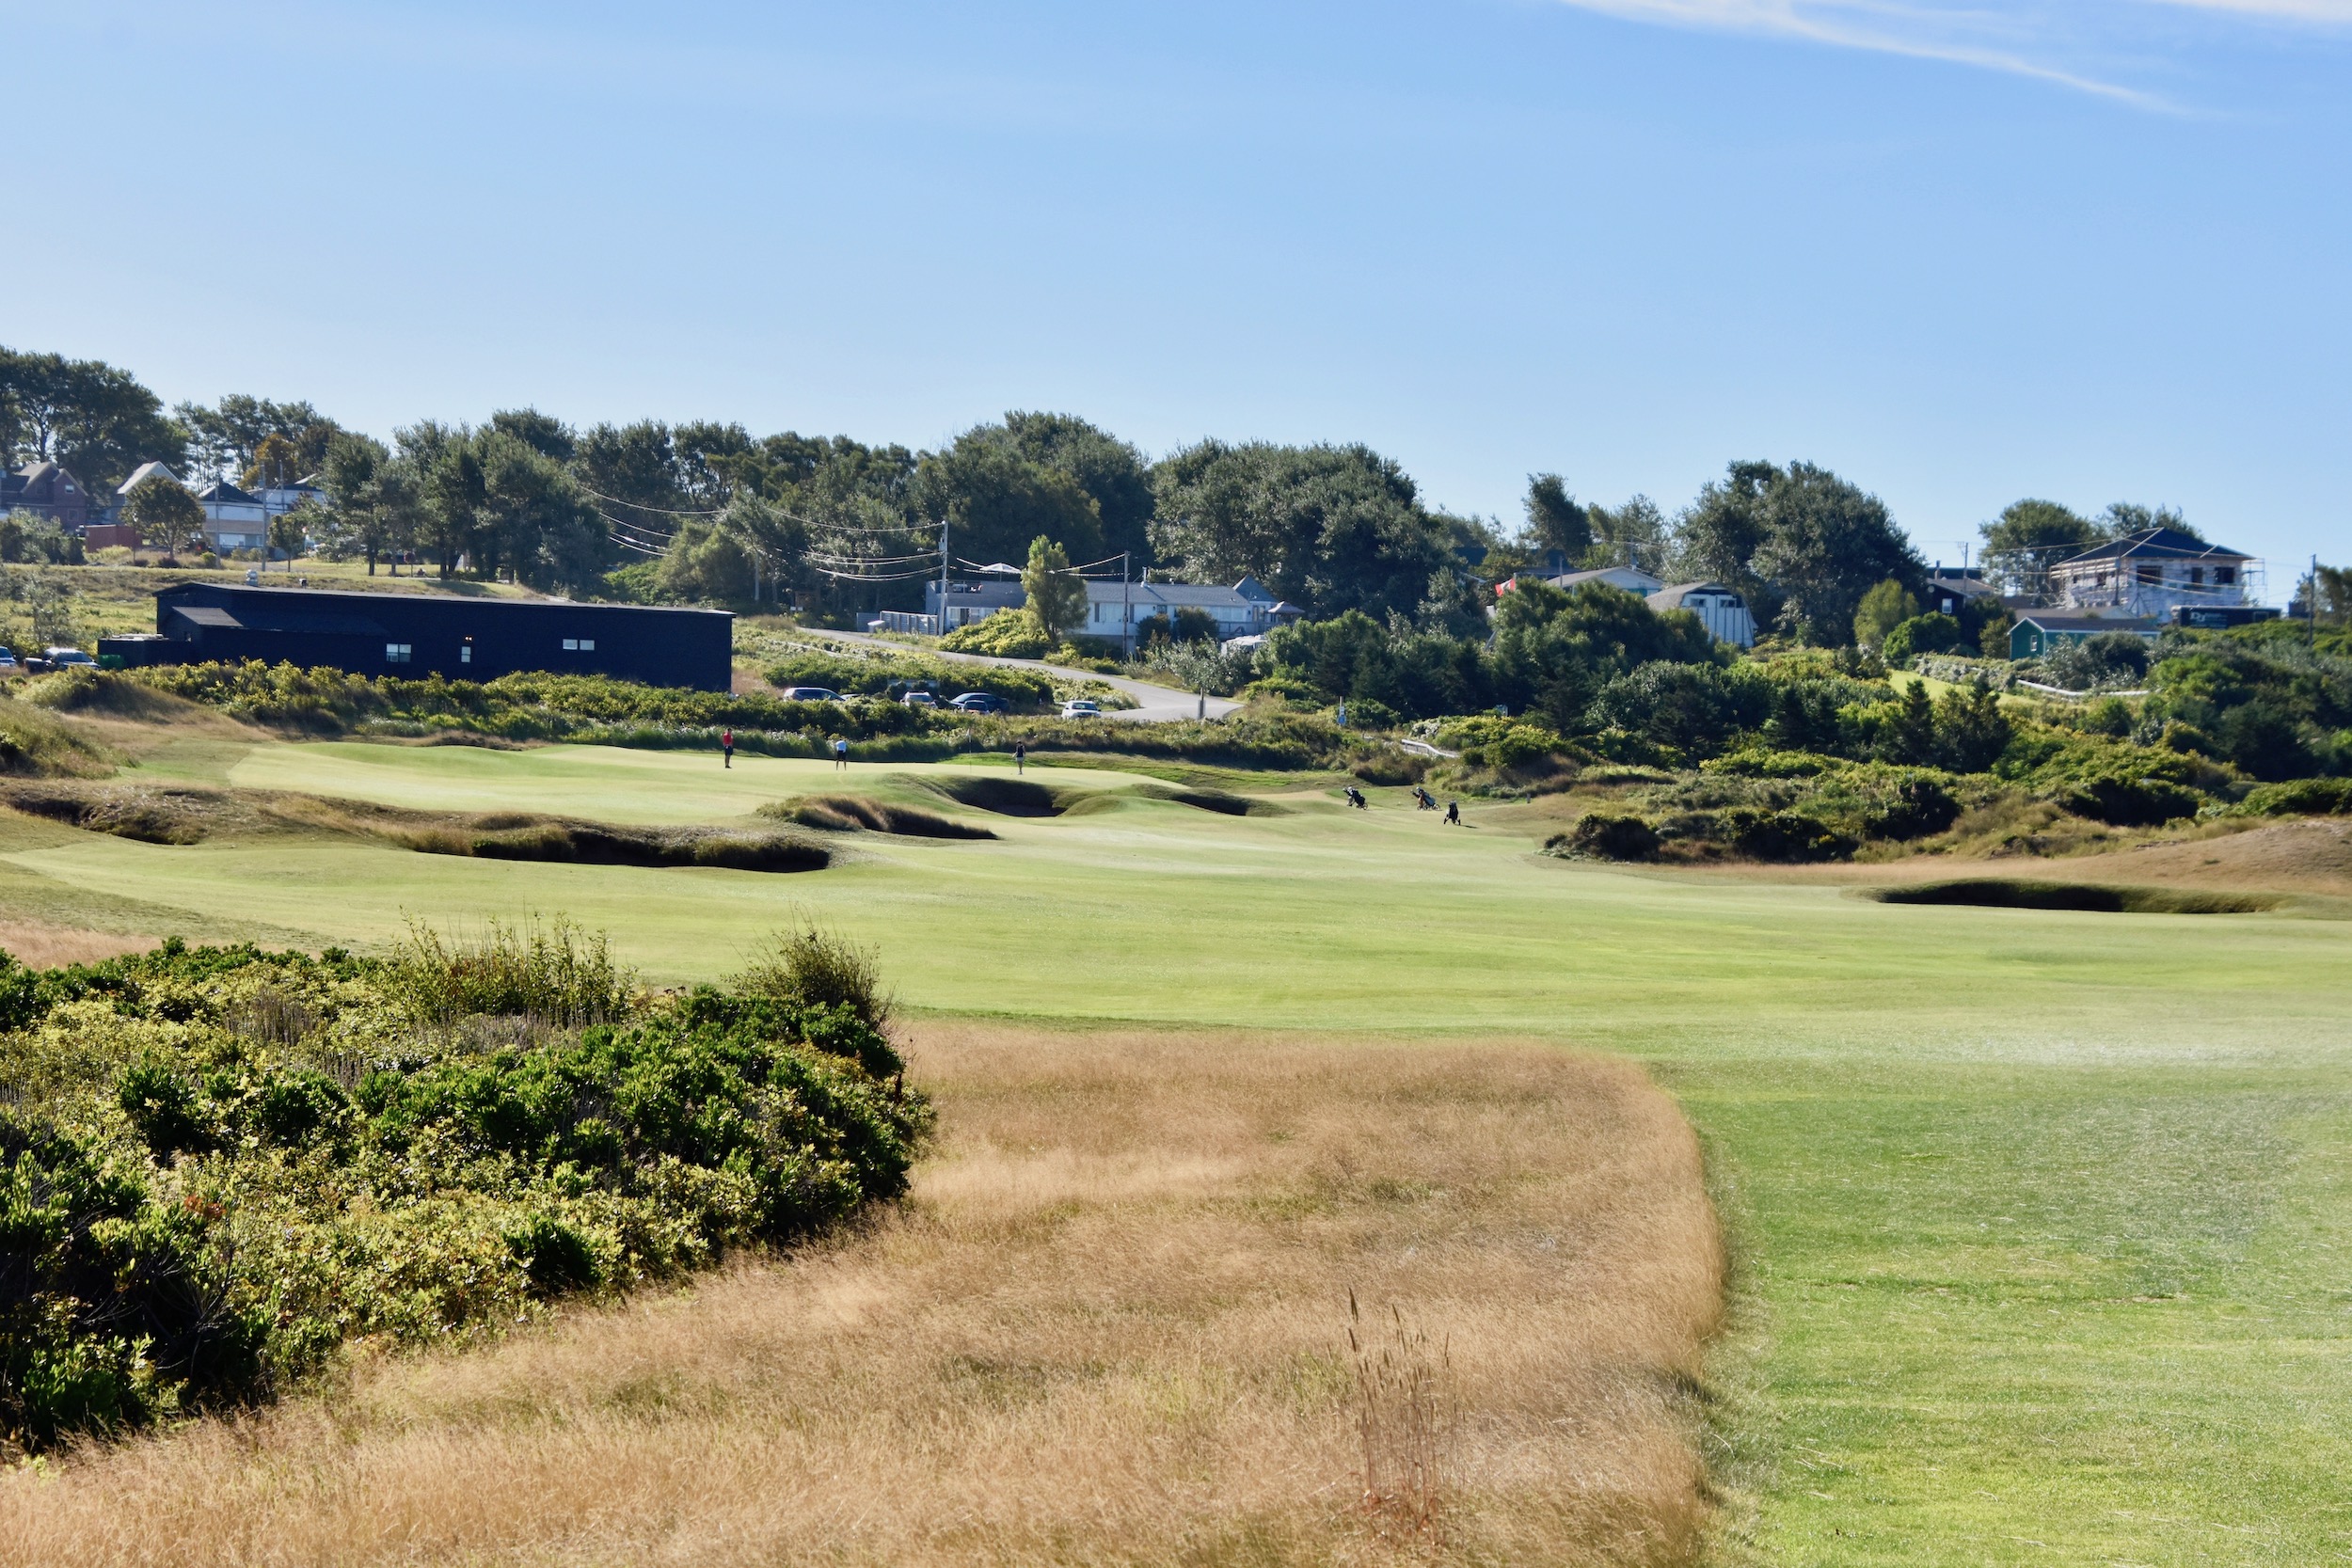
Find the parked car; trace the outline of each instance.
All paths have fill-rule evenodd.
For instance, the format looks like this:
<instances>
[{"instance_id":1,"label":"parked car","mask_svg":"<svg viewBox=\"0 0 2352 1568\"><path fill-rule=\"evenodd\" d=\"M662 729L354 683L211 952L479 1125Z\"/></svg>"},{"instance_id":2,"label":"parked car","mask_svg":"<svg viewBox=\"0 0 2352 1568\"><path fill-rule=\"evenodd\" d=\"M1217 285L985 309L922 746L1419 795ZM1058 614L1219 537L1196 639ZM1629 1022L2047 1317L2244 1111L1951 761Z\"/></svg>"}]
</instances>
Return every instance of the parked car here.
<instances>
[{"instance_id":1,"label":"parked car","mask_svg":"<svg viewBox=\"0 0 2352 1568\"><path fill-rule=\"evenodd\" d=\"M832 689L815 687L795 686L782 689L782 696L788 701L819 702L840 702L839 694Z\"/></svg>"},{"instance_id":2,"label":"parked car","mask_svg":"<svg viewBox=\"0 0 2352 1568\"><path fill-rule=\"evenodd\" d=\"M900 698L901 705L913 707L937 707L939 704L936 695L930 691L917 689L909 691Z\"/></svg>"},{"instance_id":3,"label":"parked car","mask_svg":"<svg viewBox=\"0 0 2352 1568\"><path fill-rule=\"evenodd\" d=\"M5 648L0 648L0 674L10 674L19 673L20 667L12 652Z\"/></svg>"},{"instance_id":4,"label":"parked car","mask_svg":"<svg viewBox=\"0 0 2352 1568\"><path fill-rule=\"evenodd\" d=\"M1063 704L1060 716L1066 719L1094 717L1102 717L1102 710L1095 701L1089 699L1075 699Z\"/></svg>"},{"instance_id":5,"label":"parked car","mask_svg":"<svg viewBox=\"0 0 2352 1568\"><path fill-rule=\"evenodd\" d=\"M62 670L76 666L96 667L97 661L92 656L77 648L58 646L53 646L45 649L40 657L28 657L24 665L28 671L42 672Z\"/></svg>"},{"instance_id":6,"label":"parked car","mask_svg":"<svg viewBox=\"0 0 2352 1568\"><path fill-rule=\"evenodd\" d=\"M999 714L1009 712L1010 705L1003 698L992 693L980 691L971 691L961 694L948 703L947 706L968 713L982 714Z\"/></svg>"}]
</instances>

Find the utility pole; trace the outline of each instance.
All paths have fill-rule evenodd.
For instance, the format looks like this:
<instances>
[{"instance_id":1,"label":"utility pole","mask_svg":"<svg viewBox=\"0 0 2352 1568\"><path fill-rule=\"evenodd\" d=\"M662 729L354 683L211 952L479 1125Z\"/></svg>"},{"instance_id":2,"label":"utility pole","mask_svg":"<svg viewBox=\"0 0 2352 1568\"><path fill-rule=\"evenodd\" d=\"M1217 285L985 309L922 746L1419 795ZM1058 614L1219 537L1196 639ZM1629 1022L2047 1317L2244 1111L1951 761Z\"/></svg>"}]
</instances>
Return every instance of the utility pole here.
<instances>
[{"instance_id":1,"label":"utility pole","mask_svg":"<svg viewBox=\"0 0 2352 1568\"><path fill-rule=\"evenodd\" d=\"M946 620L949 562L948 547L949 521L943 514L940 546L941 556L941 569L939 605L937 623L938 635L944 638L947 629Z\"/></svg>"},{"instance_id":2,"label":"utility pole","mask_svg":"<svg viewBox=\"0 0 2352 1568\"><path fill-rule=\"evenodd\" d=\"M2315 649L2317 604L2320 587L2317 574L2316 552L2310 557L2310 572L2307 593L2307 646Z\"/></svg>"},{"instance_id":3,"label":"utility pole","mask_svg":"<svg viewBox=\"0 0 2352 1568\"><path fill-rule=\"evenodd\" d=\"M1129 552L1121 551L1122 590L1122 657L1125 661L1133 662L1132 632L1133 626L1129 582L1130 574Z\"/></svg>"}]
</instances>

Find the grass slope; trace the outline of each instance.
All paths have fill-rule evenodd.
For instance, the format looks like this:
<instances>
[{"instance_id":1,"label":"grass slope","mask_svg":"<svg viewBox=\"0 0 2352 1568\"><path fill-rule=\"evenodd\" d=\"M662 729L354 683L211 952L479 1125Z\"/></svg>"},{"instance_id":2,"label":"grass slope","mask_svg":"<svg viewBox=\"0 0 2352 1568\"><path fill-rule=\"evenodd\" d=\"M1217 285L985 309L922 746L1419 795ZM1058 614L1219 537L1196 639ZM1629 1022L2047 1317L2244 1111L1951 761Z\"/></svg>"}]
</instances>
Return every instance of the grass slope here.
<instances>
[{"instance_id":1,"label":"grass slope","mask_svg":"<svg viewBox=\"0 0 2352 1568\"><path fill-rule=\"evenodd\" d=\"M1456 830L1379 790L1371 813L1294 792L1286 816L1235 817L1136 794L1133 775L1056 769L1055 785L1103 791L1089 808L1049 819L984 816L996 843L937 843L868 835L832 871L782 880L747 873L495 863L296 843L167 847L68 833L7 854L18 875L147 902L170 921L262 921L361 942L391 934L407 912L442 920L544 909L603 927L658 981L707 976L796 905L875 943L918 1011L1437 1037L1520 1035L1637 1055L1680 1095L1712 1150L1747 1291L1724 1471L1743 1492L1738 1531L1762 1561L1860 1563L2314 1561L2352 1545L2352 1487L2333 1414L2352 1403L2352 1336L2339 1264L2351 1247L2352 923L2295 912L2185 916L1879 905L1834 884L1613 870L1549 860L1478 809ZM785 796L862 787L954 812L908 768L834 775L826 765L556 748L531 752L273 745L187 753L186 767L235 782L439 809L556 811L612 821L722 823Z\"/></svg>"}]
</instances>

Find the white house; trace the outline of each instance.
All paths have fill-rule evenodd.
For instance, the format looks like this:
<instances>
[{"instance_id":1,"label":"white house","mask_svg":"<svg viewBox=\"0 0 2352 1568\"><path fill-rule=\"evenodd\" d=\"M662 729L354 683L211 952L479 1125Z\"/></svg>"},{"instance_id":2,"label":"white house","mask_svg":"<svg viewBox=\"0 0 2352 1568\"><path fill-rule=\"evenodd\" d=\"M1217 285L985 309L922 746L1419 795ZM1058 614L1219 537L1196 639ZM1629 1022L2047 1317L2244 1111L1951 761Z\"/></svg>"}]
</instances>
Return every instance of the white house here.
<instances>
[{"instance_id":1,"label":"white house","mask_svg":"<svg viewBox=\"0 0 2352 1568\"><path fill-rule=\"evenodd\" d=\"M222 555L238 548L266 548L268 514L261 499L225 482L215 482L197 493L206 516L202 528L209 548Z\"/></svg>"},{"instance_id":2,"label":"white house","mask_svg":"<svg viewBox=\"0 0 2352 1568\"><path fill-rule=\"evenodd\" d=\"M137 487L151 478L160 478L175 483L180 483L178 474L167 465L159 461L149 461L136 467L117 489L114 509L118 510Z\"/></svg>"},{"instance_id":3,"label":"white house","mask_svg":"<svg viewBox=\"0 0 2352 1568\"><path fill-rule=\"evenodd\" d=\"M322 477L314 474L285 484L264 487L258 495L267 516L273 518L283 515L304 500L310 500L321 506L326 505L328 500Z\"/></svg>"},{"instance_id":4,"label":"white house","mask_svg":"<svg viewBox=\"0 0 2352 1568\"><path fill-rule=\"evenodd\" d=\"M1587 583L1601 583L1645 596L1657 592L1666 586L1660 578L1632 566L1617 565L1566 573L1543 579L1554 587L1571 591Z\"/></svg>"},{"instance_id":5,"label":"white house","mask_svg":"<svg viewBox=\"0 0 2352 1568\"><path fill-rule=\"evenodd\" d=\"M1756 631L1752 614L1739 592L1718 583L1702 581L1666 586L1645 596L1650 609L1661 614L1674 610L1687 610L1697 615L1710 635L1718 641L1744 648L1753 646Z\"/></svg>"},{"instance_id":6,"label":"white house","mask_svg":"<svg viewBox=\"0 0 2352 1568\"><path fill-rule=\"evenodd\" d=\"M2058 609L2101 611L2153 620L2169 619L2176 607L2224 608L2248 604L2250 556L2204 543L2178 531L2162 527L2138 531L2068 557L2050 568Z\"/></svg>"},{"instance_id":7,"label":"white house","mask_svg":"<svg viewBox=\"0 0 2352 1568\"><path fill-rule=\"evenodd\" d=\"M1159 617L1172 622L1181 610L1205 613L1215 622L1217 640L1261 634L1301 617L1303 610L1278 598L1251 577L1231 586L1158 582L1123 583L1086 579L1088 606L1074 634L1126 642L1138 634L1134 630ZM1027 601L1025 588L1016 580L947 584L944 626L941 620L940 583L927 583L924 615L898 617L911 624L891 628L930 633L957 629L1004 610L1019 609Z\"/></svg>"}]
</instances>

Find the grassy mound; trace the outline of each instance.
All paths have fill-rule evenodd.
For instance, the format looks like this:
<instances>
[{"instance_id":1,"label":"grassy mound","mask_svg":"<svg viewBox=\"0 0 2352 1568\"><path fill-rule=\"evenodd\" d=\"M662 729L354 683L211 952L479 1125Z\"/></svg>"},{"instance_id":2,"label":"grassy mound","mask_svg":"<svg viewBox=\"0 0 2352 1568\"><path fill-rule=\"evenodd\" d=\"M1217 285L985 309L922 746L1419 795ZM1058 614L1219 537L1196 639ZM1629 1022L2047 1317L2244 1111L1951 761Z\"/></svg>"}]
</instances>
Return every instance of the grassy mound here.
<instances>
[{"instance_id":1,"label":"grassy mound","mask_svg":"<svg viewBox=\"0 0 2352 1568\"><path fill-rule=\"evenodd\" d=\"M113 773L118 760L68 722L52 713L21 702L0 700L0 774L33 777L99 777Z\"/></svg>"},{"instance_id":2,"label":"grassy mound","mask_svg":"<svg viewBox=\"0 0 2352 1568\"><path fill-rule=\"evenodd\" d=\"M994 839L996 835L985 827L960 822L925 810L851 796L820 795L760 806L758 814L830 832L867 831L907 836L966 840Z\"/></svg>"},{"instance_id":3,"label":"grassy mound","mask_svg":"<svg viewBox=\"0 0 2352 1568\"><path fill-rule=\"evenodd\" d=\"M219 814L219 793L190 788L18 784L0 786L0 805L66 826L153 844L188 845L208 837Z\"/></svg>"},{"instance_id":4,"label":"grassy mound","mask_svg":"<svg viewBox=\"0 0 2352 1568\"><path fill-rule=\"evenodd\" d=\"M2010 879L1965 879L1872 890L1868 895L1883 903L1940 906L1966 906L2042 911L2179 914L2220 914L2259 912L2279 907L2282 900L2276 895L2187 891L2135 886L2106 886Z\"/></svg>"},{"instance_id":5,"label":"grassy mound","mask_svg":"<svg viewBox=\"0 0 2352 1568\"><path fill-rule=\"evenodd\" d=\"M78 666L37 678L25 686L21 699L29 705L59 712L100 715L159 723L182 720L205 712L200 705L119 672Z\"/></svg>"},{"instance_id":6,"label":"grassy mound","mask_svg":"<svg viewBox=\"0 0 2352 1568\"><path fill-rule=\"evenodd\" d=\"M432 813L299 795L135 784L55 783L0 784L0 805L81 830L160 845L188 846L217 836L236 837L305 829L370 838L426 853L501 860L654 867L708 866L767 872L819 871L832 863L829 849L788 832L712 827L649 827L610 824L529 813Z\"/></svg>"},{"instance_id":7,"label":"grassy mound","mask_svg":"<svg viewBox=\"0 0 2352 1568\"><path fill-rule=\"evenodd\" d=\"M13 1091L0 1121L0 1222L11 1260L0 1296L0 1451L38 1450L77 1432L122 1430L183 1411L251 1401L324 1363L348 1339L438 1345L523 1320L565 1294L611 1294L712 1263L731 1249L802 1237L899 1191L929 1112L896 1085L897 1054L854 1006L794 994L755 977L730 990L649 998L595 939L561 927L455 942L421 935L387 959L183 947L40 974L0 962L0 1079Z\"/></svg>"}]
</instances>

